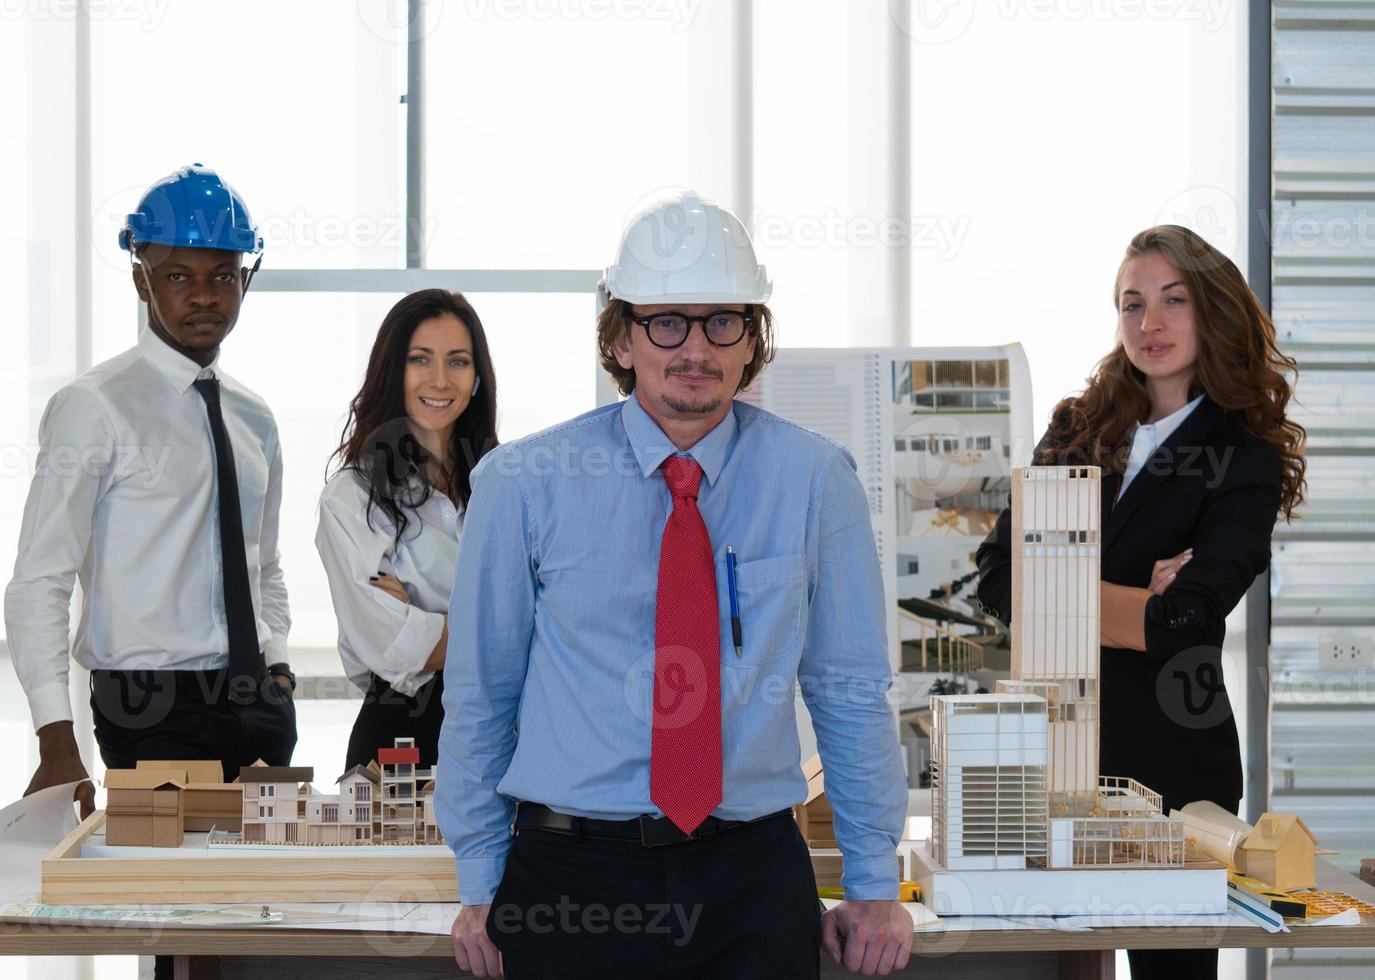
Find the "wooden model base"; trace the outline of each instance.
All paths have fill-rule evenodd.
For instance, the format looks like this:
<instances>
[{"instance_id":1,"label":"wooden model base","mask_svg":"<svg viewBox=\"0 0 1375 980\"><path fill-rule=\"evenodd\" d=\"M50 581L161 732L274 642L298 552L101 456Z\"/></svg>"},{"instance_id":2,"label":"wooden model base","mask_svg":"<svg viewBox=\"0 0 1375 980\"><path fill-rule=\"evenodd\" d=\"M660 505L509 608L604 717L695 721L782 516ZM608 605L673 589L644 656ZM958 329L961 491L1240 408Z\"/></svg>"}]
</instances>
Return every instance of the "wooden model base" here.
<instances>
[{"instance_id":1,"label":"wooden model base","mask_svg":"<svg viewBox=\"0 0 1375 980\"><path fill-rule=\"evenodd\" d=\"M103 840L105 811L96 811L43 859L41 901L57 905L205 904L329 902L458 901L454 856L448 846L438 845L272 848L216 848L213 852L191 834L180 848L167 848L151 854L140 848L107 848ZM114 850L129 850L129 856L110 856Z\"/></svg>"},{"instance_id":2,"label":"wooden model base","mask_svg":"<svg viewBox=\"0 0 1375 980\"><path fill-rule=\"evenodd\" d=\"M1227 870L1215 862L1188 864L1182 867L1160 868L1125 867L1111 868L950 871L939 865L923 840L909 849L905 877L919 884L924 904L939 916L984 915L1014 916L1117 915L1176 915L1222 913L1227 911Z\"/></svg>"}]
</instances>

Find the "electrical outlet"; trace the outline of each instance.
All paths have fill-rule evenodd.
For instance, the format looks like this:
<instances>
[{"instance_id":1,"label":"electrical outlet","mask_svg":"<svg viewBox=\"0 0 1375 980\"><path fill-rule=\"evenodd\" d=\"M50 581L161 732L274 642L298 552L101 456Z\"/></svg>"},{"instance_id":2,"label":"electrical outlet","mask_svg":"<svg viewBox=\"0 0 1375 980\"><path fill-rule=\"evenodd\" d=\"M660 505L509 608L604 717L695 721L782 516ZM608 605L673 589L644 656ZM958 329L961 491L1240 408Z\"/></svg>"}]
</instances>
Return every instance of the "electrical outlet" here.
<instances>
[{"instance_id":1,"label":"electrical outlet","mask_svg":"<svg viewBox=\"0 0 1375 980\"><path fill-rule=\"evenodd\" d=\"M1368 668L1375 667L1375 642L1369 634L1346 634L1321 637L1319 643L1319 661L1321 667L1339 669L1348 668Z\"/></svg>"}]
</instances>

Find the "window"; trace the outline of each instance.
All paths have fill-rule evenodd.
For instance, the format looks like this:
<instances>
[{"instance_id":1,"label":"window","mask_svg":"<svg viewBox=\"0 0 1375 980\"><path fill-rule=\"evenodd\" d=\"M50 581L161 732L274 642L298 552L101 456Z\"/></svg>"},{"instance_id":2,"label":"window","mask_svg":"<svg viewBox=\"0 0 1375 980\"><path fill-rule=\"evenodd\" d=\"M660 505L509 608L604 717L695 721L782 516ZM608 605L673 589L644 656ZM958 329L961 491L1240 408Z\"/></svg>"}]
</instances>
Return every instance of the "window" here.
<instances>
[{"instance_id":1,"label":"window","mask_svg":"<svg viewBox=\"0 0 1375 980\"><path fill-rule=\"evenodd\" d=\"M369 801L371 786L369 783L358 783L355 787L355 799L358 801Z\"/></svg>"},{"instance_id":2,"label":"window","mask_svg":"<svg viewBox=\"0 0 1375 980\"><path fill-rule=\"evenodd\" d=\"M276 786L272 784L265 784L261 786L260 796L264 797L275 797Z\"/></svg>"},{"instance_id":3,"label":"window","mask_svg":"<svg viewBox=\"0 0 1375 980\"><path fill-rule=\"evenodd\" d=\"M321 807L321 820L325 823L338 823L338 804L323 804Z\"/></svg>"}]
</instances>

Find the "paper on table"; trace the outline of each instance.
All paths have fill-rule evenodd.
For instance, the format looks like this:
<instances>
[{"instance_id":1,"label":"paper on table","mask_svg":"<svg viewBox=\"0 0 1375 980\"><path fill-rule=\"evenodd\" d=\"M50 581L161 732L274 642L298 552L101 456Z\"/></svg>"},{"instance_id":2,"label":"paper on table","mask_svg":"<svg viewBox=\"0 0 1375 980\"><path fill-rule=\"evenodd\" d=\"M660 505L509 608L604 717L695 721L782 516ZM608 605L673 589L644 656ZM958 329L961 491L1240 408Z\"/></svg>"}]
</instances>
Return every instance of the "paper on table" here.
<instances>
[{"instance_id":1,"label":"paper on table","mask_svg":"<svg viewBox=\"0 0 1375 980\"><path fill-rule=\"evenodd\" d=\"M30 900L41 891L41 860L78 825L73 793L79 781L42 789L0 810L0 904Z\"/></svg>"},{"instance_id":2,"label":"paper on table","mask_svg":"<svg viewBox=\"0 0 1375 980\"><path fill-rule=\"evenodd\" d=\"M1324 918L1314 919L1294 920L1298 925L1307 926L1349 926L1361 924L1361 917L1359 911L1354 908L1349 908Z\"/></svg>"},{"instance_id":3,"label":"paper on table","mask_svg":"<svg viewBox=\"0 0 1375 980\"><path fill-rule=\"evenodd\" d=\"M262 904L212 905L54 906L31 901L0 905L0 921L57 921L65 925L101 925L123 927L207 928L224 929L259 928L291 929L300 928L382 933L392 936L419 935L447 935L461 907L456 903L305 903L268 905L270 912L281 917L267 922L260 917Z\"/></svg>"},{"instance_id":4,"label":"paper on table","mask_svg":"<svg viewBox=\"0 0 1375 980\"><path fill-rule=\"evenodd\" d=\"M936 914L932 912L923 904L919 902L904 902L902 904L912 917L915 929L926 928L941 921ZM827 911L840 904L840 900L822 898L821 902Z\"/></svg>"}]
</instances>

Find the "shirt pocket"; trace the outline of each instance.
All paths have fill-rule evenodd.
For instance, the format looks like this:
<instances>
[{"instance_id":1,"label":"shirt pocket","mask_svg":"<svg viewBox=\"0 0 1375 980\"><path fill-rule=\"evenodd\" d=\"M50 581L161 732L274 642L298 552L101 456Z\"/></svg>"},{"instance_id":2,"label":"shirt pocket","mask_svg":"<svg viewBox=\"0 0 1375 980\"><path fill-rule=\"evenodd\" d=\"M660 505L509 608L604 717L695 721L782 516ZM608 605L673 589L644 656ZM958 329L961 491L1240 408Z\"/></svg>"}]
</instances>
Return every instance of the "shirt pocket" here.
<instances>
[{"instance_id":1,"label":"shirt pocket","mask_svg":"<svg viewBox=\"0 0 1375 980\"><path fill-rule=\"evenodd\" d=\"M799 553L736 563L736 577L739 611L742 630L742 649L738 658L734 644L730 618L729 576L724 559L718 561L717 575L722 627L721 659L724 664L735 667L750 667L779 658L796 654L799 646L805 598L803 557Z\"/></svg>"}]
</instances>

